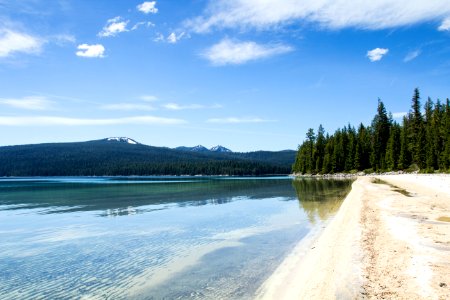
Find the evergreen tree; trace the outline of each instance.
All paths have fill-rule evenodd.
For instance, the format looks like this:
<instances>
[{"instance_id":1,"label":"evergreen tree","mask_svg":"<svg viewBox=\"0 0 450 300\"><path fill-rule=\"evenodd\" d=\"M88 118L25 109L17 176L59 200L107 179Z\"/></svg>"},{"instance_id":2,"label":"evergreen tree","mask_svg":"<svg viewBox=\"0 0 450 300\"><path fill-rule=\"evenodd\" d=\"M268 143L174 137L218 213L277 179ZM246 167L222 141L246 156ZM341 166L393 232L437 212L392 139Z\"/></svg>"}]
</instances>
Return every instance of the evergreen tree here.
<instances>
[{"instance_id":1,"label":"evergreen tree","mask_svg":"<svg viewBox=\"0 0 450 300\"><path fill-rule=\"evenodd\" d=\"M442 153L444 152L445 134L443 123L445 119L445 107L441 103L439 99L438 99L434 108L432 122L433 138L433 142L434 146L433 146L435 153L434 153L436 161L435 169L441 169L445 170L444 164L443 164L441 152Z\"/></svg>"},{"instance_id":2,"label":"evergreen tree","mask_svg":"<svg viewBox=\"0 0 450 300\"><path fill-rule=\"evenodd\" d=\"M433 172L436 167L437 169L437 159L436 155L434 139L433 116L433 103L430 97L425 104L425 122L424 120L425 128L425 139L426 151L425 149L426 157L426 166L427 172Z\"/></svg>"},{"instance_id":3,"label":"evergreen tree","mask_svg":"<svg viewBox=\"0 0 450 300\"><path fill-rule=\"evenodd\" d=\"M366 127L361 123L356 130L350 125L337 130L331 135L325 132L321 124L316 137L313 129L309 129L306 135L306 140L299 146L295 163L293 167L295 172L306 173L320 173L325 174L330 173L368 170L372 169L376 171L389 170L408 170L415 163L423 172L436 170L450 171L450 102L448 98L444 106L438 99L435 105L429 97L425 104L424 115L421 113L419 89L415 89L410 112L404 117L401 124L392 121L392 115L387 113L382 101L378 100L377 112L370 127Z\"/></svg>"},{"instance_id":4,"label":"evergreen tree","mask_svg":"<svg viewBox=\"0 0 450 300\"><path fill-rule=\"evenodd\" d=\"M412 100L412 110L410 114L411 119L410 134L410 149L412 156L413 163L416 163L419 168L423 168L426 166L426 162L425 158L426 156L425 141L424 126L423 117L421 113L420 94L418 88L416 88Z\"/></svg>"},{"instance_id":5,"label":"evergreen tree","mask_svg":"<svg viewBox=\"0 0 450 300\"><path fill-rule=\"evenodd\" d=\"M401 127L400 134L400 151L398 163L398 168L402 170L407 169L411 163L411 155L409 149L409 141L408 137L409 127L409 120L407 116L403 116L403 126Z\"/></svg>"},{"instance_id":6,"label":"evergreen tree","mask_svg":"<svg viewBox=\"0 0 450 300\"><path fill-rule=\"evenodd\" d=\"M323 164L322 169L322 174L329 174L331 171L332 173L332 156L334 148L334 137L327 134L326 139L325 152Z\"/></svg>"},{"instance_id":7,"label":"evergreen tree","mask_svg":"<svg viewBox=\"0 0 450 300\"><path fill-rule=\"evenodd\" d=\"M316 141L314 154L315 158L314 160L315 162L315 173L319 173L322 172L324 156L325 154L325 131L322 125L320 123L318 130Z\"/></svg>"},{"instance_id":8,"label":"evergreen tree","mask_svg":"<svg viewBox=\"0 0 450 300\"><path fill-rule=\"evenodd\" d=\"M396 123L395 123L391 126L390 130L390 134L387 146L386 153L386 166L388 170L397 170L398 168L399 161L399 157L401 150L401 126Z\"/></svg>"},{"instance_id":9,"label":"evergreen tree","mask_svg":"<svg viewBox=\"0 0 450 300\"><path fill-rule=\"evenodd\" d=\"M371 163L372 167L376 170L381 170L386 168L385 160L385 156L390 129L391 123L383 103L379 98L378 103L377 114L374 118L372 122L373 133L372 140L372 148Z\"/></svg>"},{"instance_id":10,"label":"evergreen tree","mask_svg":"<svg viewBox=\"0 0 450 300\"><path fill-rule=\"evenodd\" d=\"M444 139L444 145L443 150L441 156L442 166L445 171L449 171L450 167L450 101L447 97L445 108L444 119L442 123L442 131Z\"/></svg>"},{"instance_id":11,"label":"evergreen tree","mask_svg":"<svg viewBox=\"0 0 450 300\"><path fill-rule=\"evenodd\" d=\"M314 130L311 128L309 128L307 133L306 136L307 136L308 150L306 161L306 168L308 173L313 173L313 171L315 168L315 163L313 163L314 155L314 145L316 137L315 138Z\"/></svg>"},{"instance_id":12,"label":"evergreen tree","mask_svg":"<svg viewBox=\"0 0 450 300\"><path fill-rule=\"evenodd\" d=\"M348 172L354 169L355 169L355 163L356 143L357 145L356 138L356 133L354 128L349 124L347 128L348 143L347 144L347 151L345 161L345 171Z\"/></svg>"}]
</instances>

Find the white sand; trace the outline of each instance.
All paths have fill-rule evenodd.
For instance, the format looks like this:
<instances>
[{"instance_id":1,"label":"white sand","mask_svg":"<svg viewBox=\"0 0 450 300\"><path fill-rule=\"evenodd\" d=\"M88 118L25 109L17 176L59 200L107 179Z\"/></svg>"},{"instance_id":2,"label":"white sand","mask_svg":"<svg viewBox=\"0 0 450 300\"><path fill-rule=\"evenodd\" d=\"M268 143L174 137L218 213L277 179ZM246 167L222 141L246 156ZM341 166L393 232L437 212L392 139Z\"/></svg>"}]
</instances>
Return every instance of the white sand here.
<instances>
[{"instance_id":1,"label":"white sand","mask_svg":"<svg viewBox=\"0 0 450 300\"><path fill-rule=\"evenodd\" d=\"M256 298L263 299L450 299L450 222L438 221L439 217L450 217L450 176L440 175L395 175L378 177L387 182L412 193L412 198L397 192L393 186L372 183L373 177L360 177L353 183L352 190L346 198L338 213L319 237L313 242L301 242L261 287Z\"/></svg>"}]
</instances>

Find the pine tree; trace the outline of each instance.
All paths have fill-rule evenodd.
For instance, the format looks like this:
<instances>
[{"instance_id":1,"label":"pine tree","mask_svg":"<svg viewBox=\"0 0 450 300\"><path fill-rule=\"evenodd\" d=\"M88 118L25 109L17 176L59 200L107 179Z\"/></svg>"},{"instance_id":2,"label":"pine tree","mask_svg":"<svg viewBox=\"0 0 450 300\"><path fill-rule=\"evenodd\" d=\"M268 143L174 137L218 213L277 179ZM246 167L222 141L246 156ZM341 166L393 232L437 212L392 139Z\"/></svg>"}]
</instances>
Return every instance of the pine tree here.
<instances>
[{"instance_id":1,"label":"pine tree","mask_svg":"<svg viewBox=\"0 0 450 300\"><path fill-rule=\"evenodd\" d=\"M329 174L331 171L332 173L332 156L334 148L334 136L329 136L327 133L326 139L325 152L323 164L322 169L322 174Z\"/></svg>"},{"instance_id":2,"label":"pine tree","mask_svg":"<svg viewBox=\"0 0 450 300\"><path fill-rule=\"evenodd\" d=\"M411 155L409 149L409 141L408 137L409 127L409 120L407 116L404 116L402 126L400 132L400 150L398 164L398 169L403 170L408 168L411 163Z\"/></svg>"},{"instance_id":3,"label":"pine tree","mask_svg":"<svg viewBox=\"0 0 450 300\"><path fill-rule=\"evenodd\" d=\"M325 131L321 124L320 123L318 130L316 141L314 154L315 168L315 173L319 173L322 172L323 163L325 152Z\"/></svg>"},{"instance_id":4,"label":"pine tree","mask_svg":"<svg viewBox=\"0 0 450 300\"><path fill-rule=\"evenodd\" d=\"M426 157L426 166L427 172L433 172L437 165L437 160L435 148L433 129L433 103L430 97L424 105L425 111L425 139L426 151L425 149Z\"/></svg>"},{"instance_id":5,"label":"pine tree","mask_svg":"<svg viewBox=\"0 0 450 300\"><path fill-rule=\"evenodd\" d=\"M410 114L411 118L410 135L410 149L412 156L413 163L416 163L418 167L422 169L426 166L426 159L425 139L424 124L422 114L421 115L420 94L418 88L416 88L412 100L412 110Z\"/></svg>"},{"instance_id":6,"label":"pine tree","mask_svg":"<svg viewBox=\"0 0 450 300\"><path fill-rule=\"evenodd\" d=\"M348 143L347 144L347 151L345 161L345 171L347 172L352 170L355 169L355 161L356 143L357 145L356 138L356 133L354 128L349 124L347 128Z\"/></svg>"},{"instance_id":7,"label":"pine tree","mask_svg":"<svg viewBox=\"0 0 450 300\"><path fill-rule=\"evenodd\" d=\"M385 160L385 156L387 144L389 137L389 133L391 124L384 105L382 101L379 98L378 103L377 114L374 118L372 122L373 133L372 142L372 148L371 163L372 167L376 170L382 170L386 168Z\"/></svg>"},{"instance_id":8,"label":"pine tree","mask_svg":"<svg viewBox=\"0 0 450 300\"><path fill-rule=\"evenodd\" d=\"M444 139L444 148L442 152L441 157L443 168L446 171L450 171L450 101L447 97L445 108L444 119L442 123L442 131Z\"/></svg>"},{"instance_id":9,"label":"pine tree","mask_svg":"<svg viewBox=\"0 0 450 300\"><path fill-rule=\"evenodd\" d=\"M390 135L387 146L386 151L386 166L388 170L397 170L398 168L400 151L401 147L401 126L396 123L394 123L391 127L390 131Z\"/></svg>"},{"instance_id":10,"label":"pine tree","mask_svg":"<svg viewBox=\"0 0 450 300\"><path fill-rule=\"evenodd\" d=\"M436 169L440 169L445 170L442 159L442 154L444 150L445 134L443 123L445 119L445 107L441 103L439 99L438 99L434 108L432 121L433 139L435 153L434 153L436 160L436 165L433 167Z\"/></svg>"}]
</instances>

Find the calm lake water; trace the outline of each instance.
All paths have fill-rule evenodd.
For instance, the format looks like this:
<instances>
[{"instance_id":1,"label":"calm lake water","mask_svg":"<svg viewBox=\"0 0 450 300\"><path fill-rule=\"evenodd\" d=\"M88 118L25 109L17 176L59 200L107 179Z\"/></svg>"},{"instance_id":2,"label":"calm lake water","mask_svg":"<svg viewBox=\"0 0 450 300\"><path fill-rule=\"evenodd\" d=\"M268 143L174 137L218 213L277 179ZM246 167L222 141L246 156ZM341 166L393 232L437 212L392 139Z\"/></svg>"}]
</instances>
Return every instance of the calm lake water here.
<instances>
[{"instance_id":1,"label":"calm lake water","mask_svg":"<svg viewBox=\"0 0 450 300\"><path fill-rule=\"evenodd\" d=\"M315 180L293 180L289 178L162 177L61 178L0 179L0 299L117 299L252 298L258 288L305 235L335 214L351 185L351 181Z\"/></svg>"}]
</instances>

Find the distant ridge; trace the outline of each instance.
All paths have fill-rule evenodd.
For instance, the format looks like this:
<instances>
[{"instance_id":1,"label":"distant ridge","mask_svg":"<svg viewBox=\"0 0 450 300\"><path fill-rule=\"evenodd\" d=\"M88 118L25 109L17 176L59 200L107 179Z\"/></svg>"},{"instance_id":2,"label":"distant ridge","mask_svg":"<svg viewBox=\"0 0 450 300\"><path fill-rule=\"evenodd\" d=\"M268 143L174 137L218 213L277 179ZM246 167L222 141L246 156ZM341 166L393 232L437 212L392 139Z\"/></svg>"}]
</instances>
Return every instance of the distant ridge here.
<instances>
[{"instance_id":1,"label":"distant ridge","mask_svg":"<svg viewBox=\"0 0 450 300\"><path fill-rule=\"evenodd\" d=\"M184 151L201 152L207 152L210 150L205 147L201 145L196 145L198 146L191 147L187 147L183 146L175 148L177 150Z\"/></svg>"},{"instance_id":2,"label":"distant ridge","mask_svg":"<svg viewBox=\"0 0 450 300\"><path fill-rule=\"evenodd\" d=\"M126 143L131 144L139 144L139 143L132 139L127 137L110 137L105 139L107 141L113 141Z\"/></svg>"},{"instance_id":3,"label":"distant ridge","mask_svg":"<svg viewBox=\"0 0 450 300\"><path fill-rule=\"evenodd\" d=\"M190 147L182 146L174 148L177 150L183 151L202 152L219 152L229 153L233 152L229 149L220 145L215 146L209 149L207 148L202 145L196 145L198 146Z\"/></svg>"},{"instance_id":4,"label":"distant ridge","mask_svg":"<svg viewBox=\"0 0 450 300\"><path fill-rule=\"evenodd\" d=\"M144 145L129 137L111 137L103 139L83 142L61 143L53 143L7 146L0 147L0 176L128 176L135 175L139 176L148 175L210 175L255 176L283 174L290 174L296 152L292 150L286 151L261 151L242 153L236 153L222 146L217 146L210 149L200 145L193 147L181 147L174 149Z\"/></svg>"},{"instance_id":5,"label":"distant ridge","mask_svg":"<svg viewBox=\"0 0 450 300\"><path fill-rule=\"evenodd\" d=\"M213 147L210 149L210 151L215 152L225 152L229 153L233 152L231 150L220 145Z\"/></svg>"}]
</instances>

